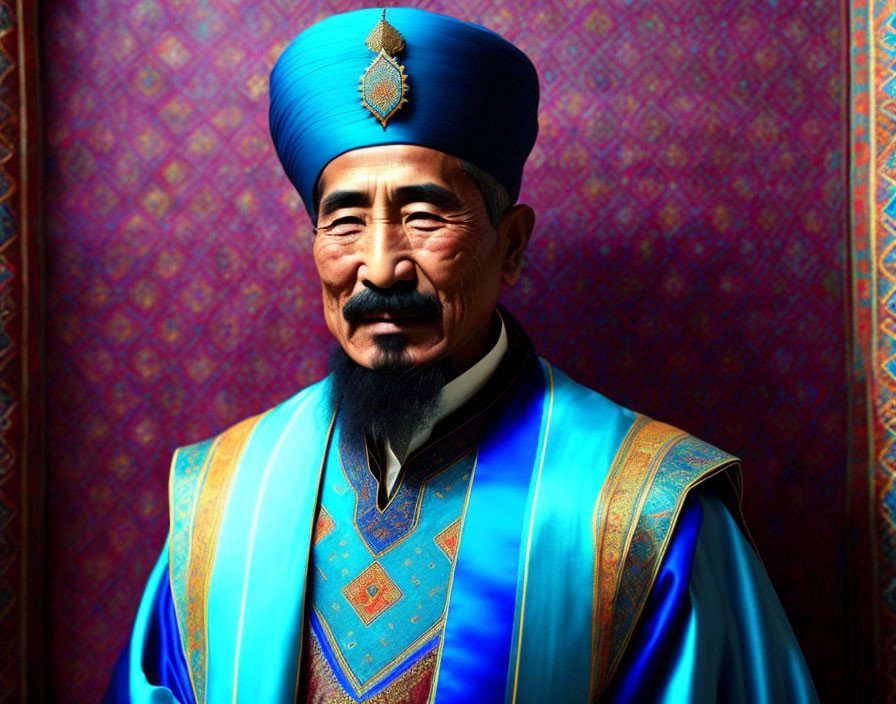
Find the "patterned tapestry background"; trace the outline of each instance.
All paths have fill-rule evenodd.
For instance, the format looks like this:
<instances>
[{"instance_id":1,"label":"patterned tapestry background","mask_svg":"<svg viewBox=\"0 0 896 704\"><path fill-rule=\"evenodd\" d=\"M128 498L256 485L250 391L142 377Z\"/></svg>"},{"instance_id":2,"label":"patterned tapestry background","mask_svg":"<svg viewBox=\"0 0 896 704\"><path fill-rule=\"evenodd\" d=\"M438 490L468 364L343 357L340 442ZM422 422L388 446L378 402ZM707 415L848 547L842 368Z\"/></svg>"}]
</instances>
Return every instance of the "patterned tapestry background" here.
<instances>
[{"instance_id":1,"label":"patterned tapestry background","mask_svg":"<svg viewBox=\"0 0 896 704\"><path fill-rule=\"evenodd\" d=\"M494 0L415 4L483 23L516 43L534 59L542 80L541 130L524 179L523 197L540 216L522 283L505 296L545 357L618 401L680 426L746 459L746 517L826 702L845 699L848 634L845 525L848 404L846 317L846 8L839 1L655 0L549 3ZM46 0L42 5L47 186L49 622L51 677L59 703L96 701L128 633L145 579L166 533L166 478L171 451L285 399L322 375L329 337L321 320L309 222L275 158L266 125L268 71L290 38L318 18L371 3L282 0Z\"/></svg>"},{"instance_id":2,"label":"patterned tapestry background","mask_svg":"<svg viewBox=\"0 0 896 704\"><path fill-rule=\"evenodd\" d=\"M850 539L859 547L849 572L856 577L856 594L865 592L861 575L869 575L865 582L872 586L871 598L857 601L857 633L869 632L876 650L864 654L876 666L879 701L896 702L896 550L896 255L896 57L896 0L852 4L850 13L851 51L851 156L852 334L852 396L857 402L854 407L851 480L849 485Z\"/></svg>"}]
</instances>

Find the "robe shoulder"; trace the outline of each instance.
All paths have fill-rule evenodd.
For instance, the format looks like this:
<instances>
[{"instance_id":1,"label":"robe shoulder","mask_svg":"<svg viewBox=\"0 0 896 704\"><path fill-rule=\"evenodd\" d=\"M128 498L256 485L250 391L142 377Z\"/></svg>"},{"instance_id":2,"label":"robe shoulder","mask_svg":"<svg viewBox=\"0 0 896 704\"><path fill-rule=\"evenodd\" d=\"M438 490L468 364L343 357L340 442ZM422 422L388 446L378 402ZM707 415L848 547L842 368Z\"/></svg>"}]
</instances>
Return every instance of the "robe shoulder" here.
<instances>
[{"instance_id":1,"label":"robe shoulder","mask_svg":"<svg viewBox=\"0 0 896 704\"><path fill-rule=\"evenodd\" d=\"M732 514L715 492L701 486L688 497L655 583L631 643L614 678L601 700L605 704L630 701L671 704L682 701L704 704L721 701L737 704L756 702L780 702L784 704L815 704L819 700L798 643L763 566Z\"/></svg>"},{"instance_id":2,"label":"robe shoulder","mask_svg":"<svg viewBox=\"0 0 896 704\"><path fill-rule=\"evenodd\" d=\"M258 486L286 437L298 430L306 438L321 436L330 425L326 390L328 385L325 380L306 388L272 409L239 422L213 438L178 449L173 456L169 481L169 509L170 523L168 547L170 587L184 653L188 654L188 667L192 675L198 698L205 691L206 647L205 635L207 626L203 609L191 608L191 604L204 602L216 563L217 547L225 516L231 515L235 503L245 509L245 502L239 502L241 481L254 486L252 492L259 492Z\"/></svg>"},{"instance_id":3,"label":"robe shoulder","mask_svg":"<svg viewBox=\"0 0 896 704\"><path fill-rule=\"evenodd\" d=\"M299 407L308 414L309 418L326 415L328 411L326 394L328 379L324 378L316 383L302 389L288 399L261 413L247 418L229 427L220 433L208 439L178 448L175 451L171 469L172 473L189 474L189 467L200 464L207 459L210 453L222 441L242 436L252 429L264 418L265 424L285 424Z\"/></svg>"},{"instance_id":4,"label":"robe shoulder","mask_svg":"<svg viewBox=\"0 0 896 704\"><path fill-rule=\"evenodd\" d=\"M796 638L750 537L741 512L742 472L740 459L676 427L633 412L631 426L620 444L601 489L594 523L596 554L596 609L604 625L595 646L599 701L700 702L726 701L735 704L762 701L813 704L819 700ZM570 387L583 406L613 403L589 396L589 389Z\"/></svg>"},{"instance_id":5,"label":"robe shoulder","mask_svg":"<svg viewBox=\"0 0 896 704\"><path fill-rule=\"evenodd\" d=\"M609 399L601 393L574 381L557 368L541 360L551 382L552 406L560 410L562 421L562 438L592 438L604 435L612 438L612 463L601 487L602 501L611 503L615 507L624 506L628 513L641 511L652 504L652 508L671 505L675 507L673 518L678 515L689 492L706 481L718 477L720 481L711 483L733 509L728 497L738 504L742 493L741 459L679 428L631 410ZM587 472L593 469L584 464L577 471ZM740 512L738 507L734 512L739 518Z\"/></svg>"},{"instance_id":6,"label":"robe shoulder","mask_svg":"<svg viewBox=\"0 0 896 704\"><path fill-rule=\"evenodd\" d=\"M592 689L603 693L618 668L652 590L688 496L700 485L711 485L724 498L740 523L741 468L739 459L675 427L628 410L544 363L550 382L553 407L560 410L559 441L582 447L600 442L600 436L613 437L614 451L594 502L592 524L595 566L594 594L596 619L600 624L594 644L597 678ZM579 462L573 473L590 471L589 462ZM568 491L573 491L584 482L572 480ZM627 424L621 433L621 423Z\"/></svg>"}]
</instances>

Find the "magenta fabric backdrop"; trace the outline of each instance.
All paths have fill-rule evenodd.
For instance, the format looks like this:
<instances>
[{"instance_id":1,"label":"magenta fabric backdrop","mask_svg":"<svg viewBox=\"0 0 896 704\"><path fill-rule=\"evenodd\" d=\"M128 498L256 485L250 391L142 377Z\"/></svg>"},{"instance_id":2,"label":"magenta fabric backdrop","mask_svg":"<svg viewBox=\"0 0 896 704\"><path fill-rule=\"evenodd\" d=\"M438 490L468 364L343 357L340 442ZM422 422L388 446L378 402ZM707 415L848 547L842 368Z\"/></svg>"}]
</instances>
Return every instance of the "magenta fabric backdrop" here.
<instances>
[{"instance_id":1,"label":"magenta fabric backdrop","mask_svg":"<svg viewBox=\"0 0 896 704\"><path fill-rule=\"evenodd\" d=\"M747 519L826 701L845 698L847 621L845 580L846 388L845 264L848 223L845 197L846 83L844 7L835 0L796 3L692 0L545 3L497 0L414 4L485 24L521 46L535 61L542 79L541 133L525 174L522 196L540 215L522 282L504 297L544 354L575 377L627 405L682 427L745 458ZM142 586L166 533L166 478L171 452L284 399L322 375L330 340L321 318L309 223L274 154L266 128L268 71L285 44L305 26L325 16L371 3L256 0L44 1L42 12L47 187L49 620L51 675L58 702L97 701L128 633Z\"/></svg>"}]
</instances>

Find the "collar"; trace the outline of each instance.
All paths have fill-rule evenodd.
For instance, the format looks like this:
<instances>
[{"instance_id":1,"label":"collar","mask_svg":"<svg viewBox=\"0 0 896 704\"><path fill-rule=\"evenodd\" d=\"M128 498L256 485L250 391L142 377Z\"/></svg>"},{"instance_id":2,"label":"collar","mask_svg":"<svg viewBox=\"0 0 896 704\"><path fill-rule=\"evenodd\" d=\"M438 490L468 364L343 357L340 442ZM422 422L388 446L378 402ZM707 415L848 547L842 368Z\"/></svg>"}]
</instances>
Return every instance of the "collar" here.
<instances>
[{"instance_id":1,"label":"collar","mask_svg":"<svg viewBox=\"0 0 896 704\"><path fill-rule=\"evenodd\" d=\"M405 457L418 448L429 438L435 425L469 401L485 384L494 373L508 348L508 339L505 325L500 313L496 309L500 330L496 343L478 362L443 387L438 410L430 422L420 428L411 439ZM386 472L386 492L391 493L394 483L401 468L402 460L398 458L387 441L385 446Z\"/></svg>"}]
</instances>

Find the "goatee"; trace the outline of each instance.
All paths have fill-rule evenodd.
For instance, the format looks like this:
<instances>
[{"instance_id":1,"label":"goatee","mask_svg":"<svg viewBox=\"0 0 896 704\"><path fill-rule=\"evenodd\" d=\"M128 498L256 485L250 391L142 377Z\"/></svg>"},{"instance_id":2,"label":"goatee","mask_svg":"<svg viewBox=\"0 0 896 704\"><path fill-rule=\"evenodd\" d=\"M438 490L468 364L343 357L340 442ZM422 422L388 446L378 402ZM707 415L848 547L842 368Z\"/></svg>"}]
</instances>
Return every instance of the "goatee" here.
<instances>
[{"instance_id":1,"label":"goatee","mask_svg":"<svg viewBox=\"0 0 896 704\"><path fill-rule=\"evenodd\" d=\"M341 431L354 438L363 433L376 442L383 443L387 440L398 456L402 458L415 431L431 422L439 409L442 388L449 379L450 367L449 360L426 365L411 366L406 351L406 340L402 334L379 335L375 339L378 352L373 368L367 368L357 363L340 347L331 354L329 362L331 377L331 405L333 410L338 409Z\"/></svg>"}]
</instances>

